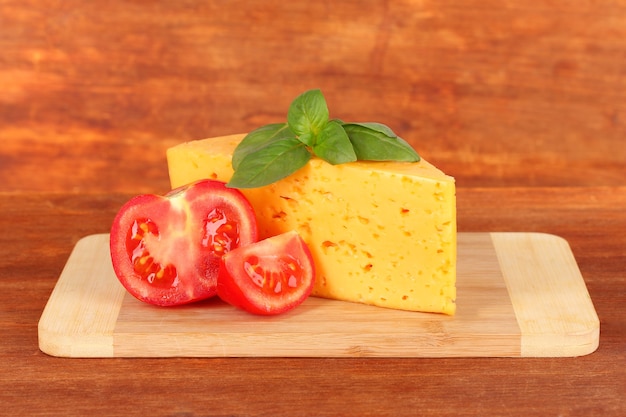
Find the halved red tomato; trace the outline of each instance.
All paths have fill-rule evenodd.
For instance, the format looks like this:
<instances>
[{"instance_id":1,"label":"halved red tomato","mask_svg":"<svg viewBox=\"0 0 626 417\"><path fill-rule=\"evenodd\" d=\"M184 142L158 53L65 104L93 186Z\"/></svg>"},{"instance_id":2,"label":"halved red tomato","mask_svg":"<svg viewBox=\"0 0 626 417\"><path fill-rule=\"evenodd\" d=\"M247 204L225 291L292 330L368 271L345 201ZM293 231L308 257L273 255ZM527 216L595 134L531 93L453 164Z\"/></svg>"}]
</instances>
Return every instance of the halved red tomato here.
<instances>
[{"instance_id":1,"label":"halved red tomato","mask_svg":"<svg viewBox=\"0 0 626 417\"><path fill-rule=\"evenodd\" d=\"M225 253L258 240L257 224L253 208L243 194L219 181L203 180L171 191L164 196L152 195L142 195L133 198L122 207L115 218L110 232L110 250L114 270L122 285L135 297L150 304L169 306L183 304L215 296L220 260Z\"/></svg>"},{"instance_id":2,"label":"halved red tomato","mask_svg":"<svg viewBox=\"0 0 626 417\"><path fill-rule=\"evenodd\" d=\"M219 297L230 304L255 314L272 315L283 313L301 304L310 294L313 288L315 275L314 263L309 249L297 232L293 231L265 239L250 245L240 247L225 254L221 260L217 289Z\"/></svg>"}]
</instances>

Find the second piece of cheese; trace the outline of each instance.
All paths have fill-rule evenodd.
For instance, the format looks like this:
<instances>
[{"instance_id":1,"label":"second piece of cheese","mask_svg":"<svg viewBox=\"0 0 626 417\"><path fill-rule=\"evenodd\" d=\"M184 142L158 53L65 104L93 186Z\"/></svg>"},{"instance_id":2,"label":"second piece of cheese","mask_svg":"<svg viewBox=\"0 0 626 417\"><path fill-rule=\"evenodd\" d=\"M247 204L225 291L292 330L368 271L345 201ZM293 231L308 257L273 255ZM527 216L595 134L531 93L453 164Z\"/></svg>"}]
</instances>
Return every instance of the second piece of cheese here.
<instances>
[{"instance_id":1,"label":"second piece of cheese","mask_svg":"<svg viewBox=\"0 0 626 417\"><path fill-rule=\"evenodd\" d=\"M454 314L456 293L456 209L454 180L424 160L417 163L391 162L360 162L332 165L314 157L304 168L284 179L264 187L241 190L255 207L261 238L296 229L307 243L314 257L317 275L313 295L329 298L405 310ZM245 135L234 135L182 143L167 150L167 159L171 184L173 188L201 179L209 178L227 182L233 174L231 164L232 152Z\"/></svg>"}]
</instances>

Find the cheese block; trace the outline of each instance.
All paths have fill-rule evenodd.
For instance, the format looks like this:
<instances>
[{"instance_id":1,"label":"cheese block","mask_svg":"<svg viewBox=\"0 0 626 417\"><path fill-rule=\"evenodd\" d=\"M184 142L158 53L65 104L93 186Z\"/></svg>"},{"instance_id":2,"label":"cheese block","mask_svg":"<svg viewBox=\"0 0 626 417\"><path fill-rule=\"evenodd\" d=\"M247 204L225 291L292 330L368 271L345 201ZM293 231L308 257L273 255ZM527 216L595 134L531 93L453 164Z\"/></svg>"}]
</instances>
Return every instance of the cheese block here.
<instances>
[{"instance_id":1,"label":"cheese block","mask_svg":"<svg viewBox=\"0 0 626 417\"><path fill-rule=\"evenodd\" d=\"M334 165L313 157L306 166L283 180L263 187L242 190L255 209L261 238L296 229L308 245L313 255L316 268L315 296L405 310L454 314L456 293L456 207L454 179L424 160L416 163L363 161ZM167 150L167 160L171 184L173 188L201 179L209 178L227 182L233 174L231 159L234 149L245 135L241 134L182 143Z\"/></svg>"}]
</instances>

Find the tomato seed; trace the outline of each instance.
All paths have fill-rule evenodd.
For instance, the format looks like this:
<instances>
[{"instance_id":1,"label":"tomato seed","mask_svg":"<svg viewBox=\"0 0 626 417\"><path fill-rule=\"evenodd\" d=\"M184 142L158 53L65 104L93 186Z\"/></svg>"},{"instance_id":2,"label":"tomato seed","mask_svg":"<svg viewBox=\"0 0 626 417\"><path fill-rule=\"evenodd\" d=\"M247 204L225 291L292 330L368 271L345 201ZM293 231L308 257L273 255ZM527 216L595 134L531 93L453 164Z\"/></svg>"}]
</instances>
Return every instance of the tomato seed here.
<instances>
[{"instance_id":1,"label":"tomato seed","mask_svg":"<svg viewBox=\"0 0 626 417\"><path fill-rule=\"evenodd\" d=\"M244 270L252 282L263 290L264 292L278 294L286 290L296 289L299 284L299 280L298 276L301 275L301 265L295 260L289 256L278 259L274 257L260 258L254 255L250 255L244 262Z\"/></svg>"},{"instance_id":2,"label":"tomato seed","mask_svg":"<svg viewBox=\"0 0 626 417\"><path fill-rule=\"evenodd\" d=\"M136 219L133 223L127 235L126 248L128 254L133 264L134 271L141 279L145 280L151 284L159 287L168 288L176 285L178 277L177 271L171 264L164 267L153 258L145 246L144 239L148 233L159 237L159 231L157 226L151 219Z\"/></svg>"},{"instance_id":3,"label":"tomato seed","mask_svg":"<svg viewBox=\"0 0 626 417\"><path fill-rule=\"evenodd\" d=\"M208 214L204 228L204 235L202 241L202 245L214 252L217 256L222 256L227 252L239 246L239 236L238 223L229 221L226 215L222 210L214 209Z\"/></svg>"}]
</instances>

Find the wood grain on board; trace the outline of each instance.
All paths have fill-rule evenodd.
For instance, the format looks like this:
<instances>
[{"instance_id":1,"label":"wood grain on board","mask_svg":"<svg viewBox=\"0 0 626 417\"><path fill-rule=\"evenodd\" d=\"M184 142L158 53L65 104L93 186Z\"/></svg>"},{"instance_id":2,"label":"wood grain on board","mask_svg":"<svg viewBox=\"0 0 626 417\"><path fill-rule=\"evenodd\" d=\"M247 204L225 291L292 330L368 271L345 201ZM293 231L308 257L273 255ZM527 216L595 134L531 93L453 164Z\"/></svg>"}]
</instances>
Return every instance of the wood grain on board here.
<instances>
[{"instance_id":1,"label":"wood grain on board","mask_svg":"<svg viewBox=\"0 0 626 417\"><path fill-rule=\"evenodd\" d=\"M74 357L436 357L472 357L579 356L594 352L599 342L599 322L582 277L566 242L558 237L544 234L514 233L470 233L458 235L457 313L453 316L402 311L311 297L301 306L287 314L268 318L245 313L215 299L176 308L159 308L142 303L127 294L113 273L108 250L108 234L92 235L81 240L70 257L39 323L40 349L52 355Z\"/></svg>"}]
</instances>

